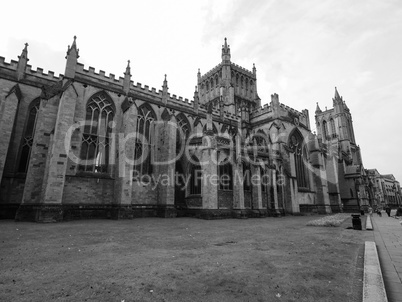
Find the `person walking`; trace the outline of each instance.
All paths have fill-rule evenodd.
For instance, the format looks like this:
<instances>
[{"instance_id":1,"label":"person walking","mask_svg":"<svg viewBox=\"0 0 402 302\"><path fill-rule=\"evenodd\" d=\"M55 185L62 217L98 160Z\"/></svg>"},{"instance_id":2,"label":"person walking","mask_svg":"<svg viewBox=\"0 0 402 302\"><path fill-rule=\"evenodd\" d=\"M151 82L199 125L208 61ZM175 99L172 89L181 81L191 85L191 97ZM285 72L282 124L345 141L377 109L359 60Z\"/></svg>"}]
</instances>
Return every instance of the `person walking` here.
<instances>
[{"instance_id":1,"label":"person walking","mask_svg":"<svg viewBox=\"0 0 402 302\"><path fill-rule=\"evenodd\" d=\"M386 213L387 213L388 217L390 217L391 209L388 204L385 209Z\"/></svg>"}]
</instances>

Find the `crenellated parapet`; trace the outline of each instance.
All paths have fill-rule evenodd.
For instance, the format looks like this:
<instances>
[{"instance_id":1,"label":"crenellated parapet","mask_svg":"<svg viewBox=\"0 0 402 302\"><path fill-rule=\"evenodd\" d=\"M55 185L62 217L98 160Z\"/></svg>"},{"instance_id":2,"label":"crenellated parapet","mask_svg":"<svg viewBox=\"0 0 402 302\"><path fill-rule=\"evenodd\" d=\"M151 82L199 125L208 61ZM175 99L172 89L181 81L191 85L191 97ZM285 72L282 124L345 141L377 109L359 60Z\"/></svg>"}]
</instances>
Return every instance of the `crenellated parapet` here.
<instances>
[{"instance_id":1,"label":"crenellated parapet","mask_svg":"<svg viewBox=\"0 0 402 302\"><path fill-rule=\"evenodd\" d=\"M303 127L308 130L310 130L309 113L307 109L302 110L301 112L288 106L284 104L279 102L279 97L276 93L271 96L272 99L270 103L258 108L254 109L250 114L250 120L252 124L257 125L263 124L276 119L280 120L285 121L294 125Z\"/></svg>"},{"instance_id":2,"label":"crenellated parapet","mask_svg":"<svg viewBox=\"0 0 402 302\"><path fill-rule=\"evenodd\" d=\"M25 74L28 75L38 77L42 79L50 80L51 81L59 80L64 76L60 73L57 77L54 72L49 70L46 74L42 68L38 67L35 71L30 64L26 66ZM8 63L5 59L4 57L0 57L0 68L2 68L6 69L15 73L17 72L18 65L18 61L12 60Z\"/></svg>"},{"instance_id":3,"label":"crenellated parapet","mask_svg":"<svg viewBox=\"0 0 402 302\"><path fill-rule=\"evenodd\" d=\"M234 63L231 63L231 69L234 71L236 71L240 73L244 73L243 74L248 76L254 79L256 79L255 75L252 71L248 70L245 68Z\"/></svg>"},{"instance_id":4,"label":"crenellated parapet","mask_svg":"<svg viewBox=\"0 0 402 302\"><path fill-rule=\"evenodd\" d=\"M84 65L80 63L77 64L76 77L80 80L91 80L91 82L97 82L101 83L105 85L117 85L123 88L124 82L124 78L122 77L117 78L114 74L110 73L107 75L105 71L101 70L98 72L95 71L95 68L91 67L85 69ZM139 93L144 94L152 98L157 99L162 99L162 90L158 90L152 86L151 88L147 85L143 85L142 83L130 81L129 93ZM189 108L193 108L193 100L172 94L168 93L168 97L167 102L181 106L184 106Z\"/></svg>"},{"instance_id":5,"label":"crenellated parapet","mask_svg":"<svg viewBox=\"0 0 402 302\"><path fill-rule=\"evenodd\" d=\"M306 109L302 110L302 112L301 112L286 105L282 103L279 103L279 107L281 110L282 111L288 112L296 116L301 117L303 118L308 116L308 110ZM257 117L265 114L270 113L274 110L273 107L268 104L265 104L265 105L255 109L255 110L251 112L251 117Z\"/></svg>"},{"instance_id":6,"label":"crenellated parapet","mask_svg":"<svg viewBox=\"0 0 402 302\"><path fill-rule=\"evenodd\" d=\"M264 104L264 105L260 107L255 109L255 110L251 112L251 117L257 117L272 112L272 107L268 104Z\"/></svg>"},{"instance_id":7,"label":"crenellated parapet","mask_svg":"<svg viewBox=\"0 0 402 302\"><path fill-rule=\"evenodd\" d=\"M299 116L304 114L302 114L302 113L282 103L280 103L280 108L282 108L284 110L292 113Z\"/></svg>"},{"instance_id":8,"label":"crenellated parapet","mask_svg":"<svg viewBox=\"0 0 402 302\"><path fill-rule=\"evenodd\" d=\"M122 77L116 78L114 74L110 73L107 76L105 71L101 70L97 73L94 67L88 66L90 67L86 70L84 65L80 63L77 63L76 70L76 74L79 74L88 77L92 79L96 79L96 80L113 84L117 84L123 86L124 78Z\"/></svg>"},{"instance_id":9,"label":"crenellated parapet","mask_svg":"<svg viewBox=\"0 0 402 302\"><path fill-rule=\"evenodd\" d=\"M222 66L221 62L220 64L217 65L200 77L199 84L201 83L212 76L214 76L221 70Z\"/></svg>"},{"instance_id":10,"label":"crenellated parapet","mask_svg":"<svg viewBox=\"0 0 402 302\"><path fill-rule=\"evenodd\" d=\"M168 103L169 103L177 105L183 107L188 108L192 110L194 105L194 100L190 100L186 98L182 99L184 98L180 96L178 98L174 93L171 97L169 93L168 96L169 94Z\"/></svg>"},{"instance_id":11,"label":"crenellated parapet","mask_svg":"<svg viewBox=\"0 0 402 302\"><path fill-rule=\"evenodd\" d=\"M234 121L238 121L240 118L239 114L234 114L228 111L224 111L222 117L220 111L216 109L212 109L211 115L212 113L213 120L221 120L226 121L230 120ZM208 110L206 105L205 104L201 104L199 108L199 113L202 115L206 115L208 114Z\"/></svg>"}]
</instances>

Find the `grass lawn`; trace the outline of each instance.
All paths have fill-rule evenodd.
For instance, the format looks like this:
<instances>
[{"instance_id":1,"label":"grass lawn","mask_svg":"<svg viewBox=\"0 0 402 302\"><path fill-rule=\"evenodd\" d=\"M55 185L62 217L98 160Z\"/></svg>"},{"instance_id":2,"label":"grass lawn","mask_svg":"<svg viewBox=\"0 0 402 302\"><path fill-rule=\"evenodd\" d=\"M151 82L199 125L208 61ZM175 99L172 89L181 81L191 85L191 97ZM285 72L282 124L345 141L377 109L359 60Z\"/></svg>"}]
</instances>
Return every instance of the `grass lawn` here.
<instances>
[{"instance_id":1,"label":"grass lawn","mask_svg":"<svg viewBox=\"0 0 402 302\"><path fill-rule=\"evenodd\" d=\"M185 218L168 219L148 218L129 220L92 220L65 222L53 224L17 223L10 221L0 221L0 301L201 301L361 301L364 241L372 237L369 232L345 229L352 225L350 217L338 227L307 226L308 221L322 216L287 216L279 218L208 220Z\"/></svg>"}]
</instances>

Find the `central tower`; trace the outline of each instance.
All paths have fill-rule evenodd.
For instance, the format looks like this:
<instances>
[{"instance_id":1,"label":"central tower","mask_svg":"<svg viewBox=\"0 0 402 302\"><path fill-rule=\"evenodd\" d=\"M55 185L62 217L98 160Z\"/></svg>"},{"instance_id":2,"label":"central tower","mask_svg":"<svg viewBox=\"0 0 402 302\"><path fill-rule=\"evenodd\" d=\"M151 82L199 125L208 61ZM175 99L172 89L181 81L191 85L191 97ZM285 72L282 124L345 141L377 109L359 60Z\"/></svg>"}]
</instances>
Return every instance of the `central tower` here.
<instances>
[{"instance_id":1,"label":"central tower","mask_svg":"<svg viewBox=\"0 0 402 302\"><path fill-rule=\"evenodd\" d=\"M256 76L256 69L253 64L252 72L231 62L230 46L227 43L226 37L222 46L222 61L215 67L203 75L198 70L197 82L200 104L207 106L212 106L213 108L222 112L228 112L235 115L238 111L242 112L242 118L247 120L247 116L243 112L249 112L256 108L260 107L260 100L257 93Z\"/></svg>"}]
</instances>

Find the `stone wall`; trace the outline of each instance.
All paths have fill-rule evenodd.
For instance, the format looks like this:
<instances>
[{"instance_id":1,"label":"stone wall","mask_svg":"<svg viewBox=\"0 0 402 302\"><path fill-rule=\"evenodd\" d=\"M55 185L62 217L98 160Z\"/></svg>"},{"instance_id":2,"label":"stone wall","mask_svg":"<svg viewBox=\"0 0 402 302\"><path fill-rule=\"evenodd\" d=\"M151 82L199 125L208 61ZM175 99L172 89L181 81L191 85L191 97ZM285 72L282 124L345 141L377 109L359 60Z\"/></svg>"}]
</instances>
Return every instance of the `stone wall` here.
<instances>
[{"instance_id":1,"label":"stone wall","mask_svg":"<svg viewBox=\"0 0 402 302\"><path fill-rule=\"evenodd\" d=\"M65 182L62 201L62 205L69 204L106 204L112 204L114 199L114 181L115 180L111 179L88 177L71 176L67 176Z\"/></svg>"},{"instance_id":2,"label":"stone wall","mask_svg":"<svg viewBox=\"0 0 402 302\"><path fill-rule=\"evenodd\" d=\"M218 190L218 208L221 209L232 209L233 207L233 191L230 191Z\"/></svg>"},{"instance_id":3,"label":"stone wall","mask_svg":"<svg viewBox=\"0 0 402 302\"><path fill-rule=\"evenodd\" d=\"M148 183L142 183L137 181L133 181L132 192L132 203L133 205L137 204L156 205L158 202L158 193L156 188L156 184L152 181Z\"/></svg>"},{"instance_id":4,"label":"stone wall","mask_svg":"<svg viewBox=\"0 0 402 302\"><path fill-rule=\"evenodd\" d=\"M250 209L252 205L252 195L251 191L244 191L244 206L246 209Z\"/></svg>"},{"instance_id":5,"label":"stone wall","mask_svg":"<svg viewBox=\"0 0 402 302\"><path fill-rule=\"evenodd\" d=\"M188 196L190 197L186 197L186 203L188 208L202 208L202 197L200 196Z\"/></svg>"}]
</instances>

